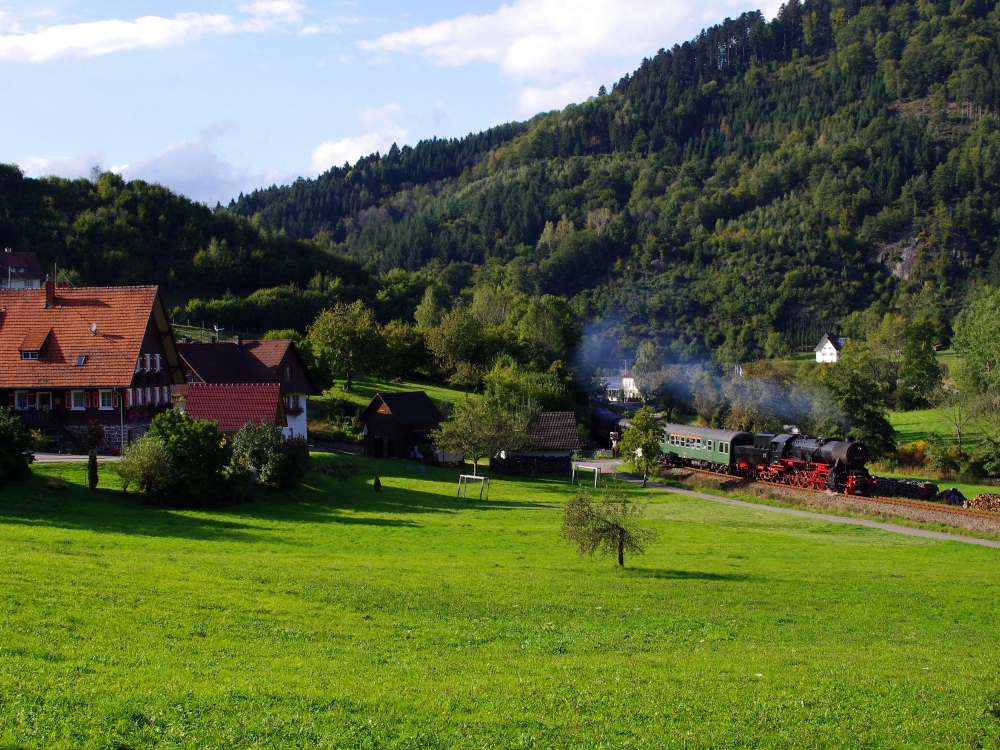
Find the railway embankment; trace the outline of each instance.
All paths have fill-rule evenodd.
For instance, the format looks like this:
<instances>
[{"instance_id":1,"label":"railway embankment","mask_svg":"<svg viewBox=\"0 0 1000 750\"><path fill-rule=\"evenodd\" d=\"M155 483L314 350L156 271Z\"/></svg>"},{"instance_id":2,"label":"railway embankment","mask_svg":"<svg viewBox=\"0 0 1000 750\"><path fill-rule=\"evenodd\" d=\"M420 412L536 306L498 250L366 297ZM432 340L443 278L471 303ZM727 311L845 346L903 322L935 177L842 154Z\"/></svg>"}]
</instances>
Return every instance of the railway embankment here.
<instances>
[{"instance_id":1,"label":"railway embankment","mask_svg":"<svg viewBox=\"0 0 1000 750\"><path fill-rule=\"evenodd\" d=\"M886 520L902 519L921 524L940 524L985 533L1000 534L1000 513L971 510L933 503L891 498L873 498L844 495L774 484L769 484L685 468L666 468L661 470L661 481L689 488L720 491L741 496L841 512L854 513Z\"/></svg>"}]
</instances>

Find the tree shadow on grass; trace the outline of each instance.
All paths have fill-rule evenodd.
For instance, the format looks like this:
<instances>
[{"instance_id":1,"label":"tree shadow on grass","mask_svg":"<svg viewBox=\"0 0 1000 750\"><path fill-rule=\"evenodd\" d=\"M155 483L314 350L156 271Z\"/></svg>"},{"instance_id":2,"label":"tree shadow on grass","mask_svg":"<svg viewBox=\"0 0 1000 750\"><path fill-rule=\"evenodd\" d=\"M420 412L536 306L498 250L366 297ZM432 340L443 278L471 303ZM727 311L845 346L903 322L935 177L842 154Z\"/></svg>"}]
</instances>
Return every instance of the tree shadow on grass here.
<instances>
[{"instance_id":1,"label":"tree shadow on grass","mask_svg":"<svg viewBox=\"0 0 1000 750\"><path fill-rule=\"evenodd\" d=\"M697 580L720 581L748 581L752 576L742 573L714 573L702 571L691 571L668 569L630 568L625 567L624 573L629 576L639 578L650 578L670 580Z\"/></svg>"},{"instance_id":2,"label":"tree shadow on grass","mask_svg":"<svg viewBox=\"0 0 1000 750\"><path fill-rule=\"evenodd\" d=\"M301 490L273 495L251 503L179 508L150 504L139 494L104 488L92 491L75 484L61 490L49 490L47 476L35 475L25 484L7 484L0 495L0 524L81 530L103 533L202 540L256 542L266 539L276 540L281 531L275 524L279 522L315 522L388 527L410 527L416 525L412 521L374 516L357 517L344 514L342 505L327 499L305 503ZM364 507L366 511L391 515L400 512L387 504L381 508Z\"/></svg>"}]
</instances>

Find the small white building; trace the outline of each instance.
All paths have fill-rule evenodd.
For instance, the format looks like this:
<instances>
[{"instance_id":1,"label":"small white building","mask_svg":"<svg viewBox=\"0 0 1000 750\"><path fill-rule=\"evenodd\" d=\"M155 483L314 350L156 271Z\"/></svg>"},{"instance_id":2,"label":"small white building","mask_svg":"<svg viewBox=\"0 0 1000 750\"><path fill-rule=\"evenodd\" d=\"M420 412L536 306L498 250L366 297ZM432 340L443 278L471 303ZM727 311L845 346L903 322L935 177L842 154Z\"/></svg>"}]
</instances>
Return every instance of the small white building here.
<instances>
[{"instance_id":1,"label":"small white building","mask_svg":"<svg viewBox=\"0 0 1000 750\"><path fill-rule=\"evenodd\" d=\"M846 337L833 334L826 332L823 336L815 348L816 360L819 363L834 363L838 362L844 345L846 341Z\"/></svg>"},{"instance_id":2,"label":"small white building","mask_svg":"<svg viewBox=\"0 0 1000 750\"><path fill-rule=\"evenodd\" d=\"M605 389L605 394L609 401L614 402L628 402L639 401L641 397L634 375L630 370L621 370L619 376L607 376L603 378Z\"/></svg>"}]
</instances>

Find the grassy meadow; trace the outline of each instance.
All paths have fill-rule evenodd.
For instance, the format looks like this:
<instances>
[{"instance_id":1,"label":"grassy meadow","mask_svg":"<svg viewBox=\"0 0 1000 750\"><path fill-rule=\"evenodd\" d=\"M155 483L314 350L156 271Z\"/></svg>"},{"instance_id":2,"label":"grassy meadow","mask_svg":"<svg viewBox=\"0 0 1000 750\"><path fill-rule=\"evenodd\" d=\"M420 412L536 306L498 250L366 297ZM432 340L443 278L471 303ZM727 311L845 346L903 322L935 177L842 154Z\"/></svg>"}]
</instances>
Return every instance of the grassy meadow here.
<instances>
[{"instance_id":1,"label":"grassy meadow","mask_svg":"<svg viewBox=\"0 0 1000 750\"><path fill-rule=\"evenodd\" d=\"M661 541L619 571L610 559L584 559L558 538L562 505L573 493L565 480L495 480L488 503L455 498L455 470L420 470L405 463L352 459L360 473L346 481L313 471L299 490L230 509L176 510L148 506L118 491L107 466L98 492L85 490L83 465L36 465L32 481L0 490L0 748L394 748L995 747L1000 741L1000 551L752 510L662 493L650 493L647 515ZM344 458L316 455L316 467L329 469ZM52 476L64 476L70 489L49 489ZM371 489L377 471L384 490Z\"/></svg>"}]
</instances>

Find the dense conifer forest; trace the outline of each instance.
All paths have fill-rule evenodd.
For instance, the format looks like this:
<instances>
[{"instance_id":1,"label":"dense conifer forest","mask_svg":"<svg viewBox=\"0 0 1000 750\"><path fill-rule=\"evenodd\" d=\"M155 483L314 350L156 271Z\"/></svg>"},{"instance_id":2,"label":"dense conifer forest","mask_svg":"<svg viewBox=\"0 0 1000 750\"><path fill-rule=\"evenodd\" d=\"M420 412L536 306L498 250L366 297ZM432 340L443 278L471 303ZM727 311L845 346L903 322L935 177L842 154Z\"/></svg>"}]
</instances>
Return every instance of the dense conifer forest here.
<instances>
[{"instance_id":1,"label":"dense conifer forest","mask_svg":"<svg viewBox=\"0 0 1000 750\"><path fill-rule=\"evenodd\" d=\"M186 315L234 319L257 328L304 328L325 306L364 298L382 321L411 321L427 289L441 307L470 289L501 288L524 299L564 299L580 325L596 321L614 349L633 354L641 341L653 339L668 358L713 355L719 362L750 361L790 347L808 347L853 311L904 309L909 317L932 321L939 339L947 344L953 321L975 283L1000 280L996 238L999 175L1000 11L990 2L878 2L809 0L788 2L772 22L754 10L706 30L695 39L644 60L638 69L581 104L456 140L433 140L367 157L289 186L259 190L212 211L158 187L101 173L90 180L26 179L14 166L0 168L0 244L36 252L86 283L160 283Z\"/></svg>"}]
</instances>

